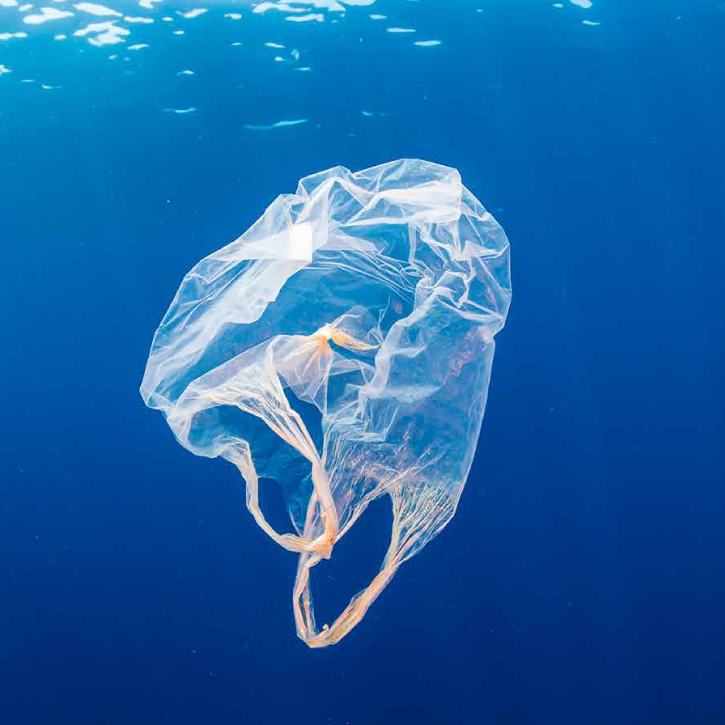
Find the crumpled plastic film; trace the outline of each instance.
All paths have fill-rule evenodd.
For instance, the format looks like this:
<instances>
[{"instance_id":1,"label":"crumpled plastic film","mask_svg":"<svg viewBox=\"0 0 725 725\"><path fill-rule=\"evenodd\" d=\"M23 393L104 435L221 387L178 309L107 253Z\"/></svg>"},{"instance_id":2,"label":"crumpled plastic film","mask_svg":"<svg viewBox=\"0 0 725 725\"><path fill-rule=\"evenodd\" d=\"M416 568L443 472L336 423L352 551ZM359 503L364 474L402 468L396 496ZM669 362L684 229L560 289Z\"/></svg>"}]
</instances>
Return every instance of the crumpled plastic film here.
<instances>
[{"instance_id":1,"label":"crumpled plastic film","mask_svg":"<svg viewBox=\"0 0 725 725\"><path fill-rule=\"evenodd\" d=\"M261 528L281 546L300 555L292 603L298 635L312 648L336 643L357 624L403 562L418 552L452 519L472 462L484 411L494 351L494 335L503 327L511 298L508 241L501 227L462 183L457 170L421 160L404 159L354 173L340 166L301 179L296 194L279 196L256 223L238 239L202 260L186 275L153 340L141 392L147 405L162 411L180 444L199 456L226 458L238 468L246 483L248 508ZM392 499L393 521L390 543L379 574L330 625L315 625L309 572L322 559L332 557L335 546L375 498L386 495ZM260 478L277 480L282 487L294 533L279 533L268 523L259 505Z\"/></svg>"}]
</instances>

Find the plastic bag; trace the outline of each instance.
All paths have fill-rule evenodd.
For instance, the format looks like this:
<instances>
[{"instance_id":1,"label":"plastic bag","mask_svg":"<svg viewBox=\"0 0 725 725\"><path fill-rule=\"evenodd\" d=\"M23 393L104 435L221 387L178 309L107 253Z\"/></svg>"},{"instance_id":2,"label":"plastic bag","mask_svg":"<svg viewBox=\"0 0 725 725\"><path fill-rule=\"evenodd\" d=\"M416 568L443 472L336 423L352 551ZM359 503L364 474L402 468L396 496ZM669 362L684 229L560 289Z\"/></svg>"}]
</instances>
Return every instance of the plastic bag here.
<instances>
[{"instance_id":1,"label":"plastic bag","mask_svg":"<svg viewBox=\"0 0 725 725\"><path fill-rule=\"evenodd\" d=\"M472 461L483 416L494 350L493 336L503 327L510 301L509 246L502 228L463 185L457 170L420 160L401 160L353 173L341 166L301 179L296 194L279 196L245 235L199 262L183 281L154 338L141 389L146 404L162 411L179 442L196 455L225 458L237 466L247 485L247 505L259 526L278 544L300 555L292 603L298 635L312 648L335 643L355 626L401 565L433 538L452 519ZM328 556L372 500L384 494L392 499L393 521L390 545L379 573L330 626L316 627L310 590L310 570ZM278 533L269 524L259 506L259 478L275 479L281 484L295 533Z\"/></svg>"}]
</instances>

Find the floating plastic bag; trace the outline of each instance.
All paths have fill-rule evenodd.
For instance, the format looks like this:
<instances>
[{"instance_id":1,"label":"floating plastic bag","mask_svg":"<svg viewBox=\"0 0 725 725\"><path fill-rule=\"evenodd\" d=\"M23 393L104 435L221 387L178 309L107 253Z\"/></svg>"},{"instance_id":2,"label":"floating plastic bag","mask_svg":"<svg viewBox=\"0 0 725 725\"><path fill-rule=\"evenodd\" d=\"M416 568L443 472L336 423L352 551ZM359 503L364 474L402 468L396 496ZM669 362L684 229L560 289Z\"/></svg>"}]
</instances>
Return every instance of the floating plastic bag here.
<instances>
[{"instance_id":1,"label":"floating plastic bag","mask_svg":"<svg viewBox=\"0 0 725 725\"><path fill-rule=\"evenodd\" d=\"M503 327L511 297L507 238L500 226L463 185L457 170L419 160L400 160L354 173L340 166L302 179L295 195L280 196L241 238L202 260L187 274L154 338L141 390L146 405L161 410L180 443L196 455L225 458L237 466L246 482L248 508L261 528L281 546L300 555L292 603L298 635L311 647L327 646L342 639L360 620L400 566L433 538L452 519L473 459L484 410L494 351L494 335ZM391 541L380 572L330 626L316 627L310 589L310 570L327 557L372 500L384 494L392 499L393 519ZM268 523L259 505L259 478L276 479L282 486L294 533L278 533Z\"/></svg>"}]
</instances>

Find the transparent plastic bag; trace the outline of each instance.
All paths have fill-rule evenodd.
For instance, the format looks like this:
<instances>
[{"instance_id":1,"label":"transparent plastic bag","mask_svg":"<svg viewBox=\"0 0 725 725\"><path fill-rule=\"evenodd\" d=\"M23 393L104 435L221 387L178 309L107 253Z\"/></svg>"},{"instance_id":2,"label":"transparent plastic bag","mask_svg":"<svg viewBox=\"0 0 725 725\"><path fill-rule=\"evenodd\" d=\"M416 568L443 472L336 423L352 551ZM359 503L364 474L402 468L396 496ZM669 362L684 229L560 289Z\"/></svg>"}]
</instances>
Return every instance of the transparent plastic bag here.
<instances>
[{"instance_id":1,"label":"transparent plastic bag","mask_svg":"<svg viewBox=\"0 0 725 725\"><path fill-rule=\"evenodd\" d=\"M511 297L508 243L502 228L463 185L457 170L420 160L400 160L354 173L340 166L302 179L295 195L280 195L245 235L199 262L184 279L154 338L141 389L146 404L162 411L179 442L196 455L225 458L237 466L247 485L247 506L261 528L281 546L300 555L292 603L298 635L312 648L336 643L355 626L401 564L431 540L452 518L473 459L485 406L496 334L504 324ZM335 547L372 500L386 494L392 499L393 521L390 544L380 572L329 627L315 624L310 587L310 570ZM282 486L294 533L278 533L269 524L259 506L259 478L276 479Z\"/></svg>"}]
</instances>

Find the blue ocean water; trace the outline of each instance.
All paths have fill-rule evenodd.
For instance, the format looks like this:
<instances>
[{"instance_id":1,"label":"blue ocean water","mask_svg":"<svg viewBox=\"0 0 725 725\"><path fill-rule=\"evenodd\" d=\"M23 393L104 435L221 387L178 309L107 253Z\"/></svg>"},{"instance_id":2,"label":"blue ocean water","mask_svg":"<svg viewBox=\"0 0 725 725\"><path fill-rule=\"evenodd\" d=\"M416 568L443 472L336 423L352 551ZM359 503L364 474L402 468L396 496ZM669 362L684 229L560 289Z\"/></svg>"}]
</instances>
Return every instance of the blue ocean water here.
<instances>
[{"instance_id":1,"label":"blue ocean water","mask_svg":"<svg viewBox=\"0 0 725 725\"><path fill-rule=\"evenodd\" d=\"M372 723L620 724L725 722L725 484L723 360L725 4L716 0L560 0L292 0L284 2L49 2L47 6L0 0L0 239L3 254L0 452L0 723L23 724L279 723L353 725ZM489 401L476 458L455 519L422 553L404 566L361 624L340 645L313 652L296 638L289 600L296 562L258 530L246 509L243 483L232 465L194 457L176 443L160 415L145 409L138 392L151 338L183 275L200 258L240 235L279 193L294 191L299 177L338 164L357 169L402 157L423 158L459 168L465 183L502 223L512 243L515 303L498 343ZM332 616L375 574L387 542L390 515L383 502L372 507L315 576L322 621Z\"/></svg>"}]
</instances>

